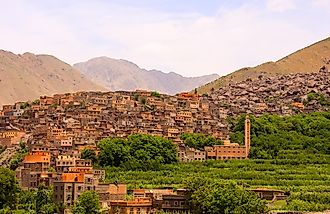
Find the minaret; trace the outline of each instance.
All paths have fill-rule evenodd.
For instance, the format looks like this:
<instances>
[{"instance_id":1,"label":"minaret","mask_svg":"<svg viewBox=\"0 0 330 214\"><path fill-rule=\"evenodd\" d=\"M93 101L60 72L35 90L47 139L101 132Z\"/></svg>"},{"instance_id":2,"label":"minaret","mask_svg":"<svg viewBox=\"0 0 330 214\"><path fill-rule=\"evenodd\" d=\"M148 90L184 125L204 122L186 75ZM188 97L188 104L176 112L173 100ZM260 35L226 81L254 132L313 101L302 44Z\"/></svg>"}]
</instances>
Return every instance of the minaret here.
<instances>
[{"instance_id":1,"label":"minaret","mask_svg":"<svg viewBox=\"0 0 330 214\"><path fill-rule=\"evenodd\" d=\"M249 116L250 115L246 115L245 124L245 134L244 132L245 140L244 140L246 151L246 158L248 158L250 149L250 132L251 126Z\"/></svg>"}]
</instances>

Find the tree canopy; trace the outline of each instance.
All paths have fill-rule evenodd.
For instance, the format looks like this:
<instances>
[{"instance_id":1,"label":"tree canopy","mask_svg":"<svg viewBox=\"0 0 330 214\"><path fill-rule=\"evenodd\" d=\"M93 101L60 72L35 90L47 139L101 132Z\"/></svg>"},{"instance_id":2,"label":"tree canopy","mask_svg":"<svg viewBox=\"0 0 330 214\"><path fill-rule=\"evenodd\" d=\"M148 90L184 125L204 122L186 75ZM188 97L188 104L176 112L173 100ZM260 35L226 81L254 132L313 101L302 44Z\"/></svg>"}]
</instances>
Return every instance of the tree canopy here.
<instances>
[{"instance_id":1,"label":"tree canopy","mask_svg":"<svg viewBox=\"0 0 330 214\"><path fill-rule=\"evenodd\" d=\"M72 209L72 213L75 214L99 214L101 209L100 202L98 195L93 191L86 191L81 194Z\"/></svg>"},{"instance_id":2,"label":"tree canopy","mask_svg":"<svg viewBox=\"0 0 330 214\"><path fill-rule=\"evenodd\" d=\"M185 185L189 193L189 204L191 208L193 213L200 214L198 213L219 214L257 214L264 213L267 209L265 201L260 199L256 194L248 190L247 190L233 182L221 182L199 177L187 180Z\"/></svg>"},{"instance_id":3,"label":"tree canopy","mask_svg":"<svg viewBox=\"0 0 330 214\"><path fill-rule=\"evenodd\" d=\"M100 141L99 146L100 150L99 159L99 164L102 166L119 166L123 167L127 169L151 169L158 168L162 164L168 164L177 162L177 154L175 145L169 140L162 137L138 134L130 135L127 139L113 138L107 138Z\"/></svg>"},{"instance_id":4,"label":"tree canopy","mask_svg":"<svg viewBox=\"0 0 330 214\"><path fill-rule=\"evenodd\" d=\"M158 98L161 97L160 93L156 91L152 91L154 92L151 92L151 96L158 97Z\"/></svg>"},{"instance_id":5,"label":"tree canopy","mask_svg":"<svg viewBox=\"0 0 330 214\"><path fill-rule=\"evenodd\" d=\"M184 144L192 148L198 149L200 150L204 150L204 147L207 146L219 145L223 144L223 142L218 140L212 136L207 136L203 134L197 133L185 133L181 135L181 139L183 140Z\"/></svg>"},{"instance_id":6,"label":"tree canopy","mask_svg":"<svg viewBox=\"0 0 330 214\"><path fill-rule=\"evenodd\" d=\"M277 158L279 154L285 151L296 151L298 150L302 152L309 153L330 154L330 112L316 112L309 114L302 114L291 116L283 116L266 114L259 117L258 118L251 116L251 150L250 154L252 158L266 159ZM245 116L243 115L236 120L231 122L233 132L230 137L233 142L239 143L243 142L244 134L244 122Z\"/></svg>"},{"instance_id":7,"label":"tree canopy","mask_svg":"<svg viewBox=\"0 0 330 214\"><path fill-rule=\"evenodd\" d=\"M97 156L95 151L91 149L83 149L81 153L81 158L83 159L87 159L92 161L92 163L95 163L97 160Z\"/></svg>"},{"instance_id":8,"label":"tree canopy","mask_svg":"<svg viewBox=\"0 0 330 214\"><path fill-rule=\"evenodd\" d=\"M16 206L17 201L17 197L20 190L18 185L17 185L14 172L6 168L0 168L0 210L6 207L13 208Z\"/></svg>"}]
</instances>

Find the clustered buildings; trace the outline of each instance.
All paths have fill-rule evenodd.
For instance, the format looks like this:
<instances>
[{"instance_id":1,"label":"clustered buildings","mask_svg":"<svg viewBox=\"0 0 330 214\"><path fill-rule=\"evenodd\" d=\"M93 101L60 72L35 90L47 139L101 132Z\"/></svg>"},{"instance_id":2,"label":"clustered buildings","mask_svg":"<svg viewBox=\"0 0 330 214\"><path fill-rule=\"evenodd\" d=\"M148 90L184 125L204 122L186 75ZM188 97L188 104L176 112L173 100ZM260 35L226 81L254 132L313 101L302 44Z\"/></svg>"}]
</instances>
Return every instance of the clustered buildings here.
<instances>
[{"instance_id":1,"label":"clustered buildings","mask_svg":"<svg viewBox=\"0 0 330 214\"><path fill-rule=\"evenodd\" d=\"M37 101L26 103L19 102L13 105L4 105L0 113L0 141L2 145L10 146L15 142L23 135L27 138L29 145L41 145L49 149L62 152L66 150L69 152L76 148L83 148L87 146L95 147L97 142L106 137L126 137L134 133L140 133L166 137L170 139L178 145L183 145L180 136L183 133L201 133L215 137L223 140L228 136L227 113L225 109L217 106L204 97L183 93L176 96L161 95L146 91L137 91L133 92L83 92L63 94L58 94L51 97L42 96Z\"/></svg>"}]
</instances>

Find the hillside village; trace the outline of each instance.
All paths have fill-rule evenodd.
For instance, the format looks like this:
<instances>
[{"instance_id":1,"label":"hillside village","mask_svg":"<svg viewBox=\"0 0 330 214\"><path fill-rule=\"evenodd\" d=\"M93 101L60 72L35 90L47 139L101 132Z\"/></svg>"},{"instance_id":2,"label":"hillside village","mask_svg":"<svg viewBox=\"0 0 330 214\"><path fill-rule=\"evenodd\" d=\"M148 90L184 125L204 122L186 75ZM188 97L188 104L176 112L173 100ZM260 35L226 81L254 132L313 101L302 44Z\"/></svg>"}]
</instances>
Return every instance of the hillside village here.
<instances>
[{"instance_id":1,"label":"hillside village","mask_svg":"<svg viewBox=\"0 0 330 214\"><path fill-rule=\"evenodd\" d=\"M287 115L318 110L327 110L329 106L327 102L330 93L329 82L328 63L316 73L306 74L293 74L276 77L265 77L261 75L255 80L250 79L236 84L232 84L202 96L196 94L182 93L172 96L141 90L130 92L121 91L115 92L82 92L59 94L52 96L42 96L35 101L23 102L18 102L12 105L4 105L0 113L0 145L5 146L9 149L1 155L2 165L7 164L9 159L14 155L21 141L26 141L28 148L28 153L23 159L16 170L17 179L22 187L26 189L35 189L42 183L54 187L54 200L68 206L72 206L81 193L87 190L95 190L101 198L103 207L110 209L109 213L115 213L114 208L128 210L138 214L142 210L148 213L157 210L189 212L186 202L185 190L164 189L160 190L133 190L134 201L123 200L128 191L126 184L105 184L105 170L94 169L91 160L81 159L81 151L87 148L98 152L97 143L102 139L108 137L116 137L123 138L135 133L166 137L176 145L179 160L184 162L199 161L210 159L247 159L250 148L250 122L247 116L245 123L245 140L242 145L231 143L228 138L230 131L228 117L237 116L244 113L252 113L257 116L265 113ZM216 145L199 150L187 147L179 136L184 133L202 133L206 135L211 135L222 141L224 145ZM258 190L262 197L279 198L285 198L284 191Z\"/></svg>"},{"instance_id":2,"label":"hillside village","mask_svg":"<svg viewBox=\"0 0 330 214\"><path fill-rule=\"evenodd\" d=\"M330 17L330 0L202 1L104 1L35 1L2 1L1 22L2 42L0 49L0 214L330 214L330 30L326 24Z\"/></svg>"}]
</instances>

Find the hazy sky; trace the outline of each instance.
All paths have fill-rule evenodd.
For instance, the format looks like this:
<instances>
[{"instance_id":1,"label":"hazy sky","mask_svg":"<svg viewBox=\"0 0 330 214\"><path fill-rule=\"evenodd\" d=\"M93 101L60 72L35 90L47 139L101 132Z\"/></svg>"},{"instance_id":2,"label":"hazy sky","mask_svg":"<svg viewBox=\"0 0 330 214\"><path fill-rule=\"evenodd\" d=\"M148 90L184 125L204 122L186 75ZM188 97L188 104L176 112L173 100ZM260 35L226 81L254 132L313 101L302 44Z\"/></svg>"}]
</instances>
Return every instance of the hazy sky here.
<instances>
[{"instance_id":1,"label":"hazy sky","mask_svg":"<svg viewBox=\"0 0 330 214\"><path fill-rule=\"evenodd\" d=\"M40 54L44 53L53 55L71 64L99 56L127 59L146 69L157 69L167 72L173 71L186 76L196 76L205 74L216 73L223 75L244 66L253 66L266 61L275 60L305 46L330 36L330 0L0 0L1 4L0 13L0 49L8 50L17 53L31 52Z\"/></svg>"}]
</instances>

